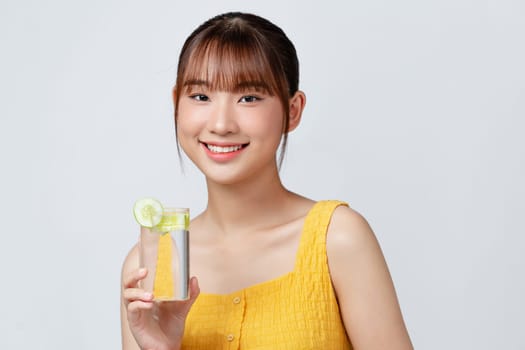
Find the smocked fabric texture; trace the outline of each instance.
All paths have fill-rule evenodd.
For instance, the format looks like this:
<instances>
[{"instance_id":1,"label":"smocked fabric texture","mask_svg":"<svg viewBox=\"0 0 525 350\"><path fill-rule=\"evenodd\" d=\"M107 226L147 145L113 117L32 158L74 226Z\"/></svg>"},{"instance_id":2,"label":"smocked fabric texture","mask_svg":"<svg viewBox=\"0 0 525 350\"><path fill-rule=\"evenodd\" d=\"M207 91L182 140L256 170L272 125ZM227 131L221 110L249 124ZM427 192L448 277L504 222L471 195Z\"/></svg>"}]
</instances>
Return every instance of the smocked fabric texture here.
<instances>
[{"instance_id":1,"label":"smocked fabric texture","mask_svg":"<svg viewBox=\"0 0 525 350\"><path fill-rule=\"evenodd\" d=\"M332 214L338 206L348 204L338 201L320 201L315 204L306 216L298 250L294 270L284 276L243 289L227 295L201 294L193 306L187 318L182 348L186 350L239 349L352 349L344 328L335 294L331 283L326 252L326 233Z\"/></svg>"}]
</instances>

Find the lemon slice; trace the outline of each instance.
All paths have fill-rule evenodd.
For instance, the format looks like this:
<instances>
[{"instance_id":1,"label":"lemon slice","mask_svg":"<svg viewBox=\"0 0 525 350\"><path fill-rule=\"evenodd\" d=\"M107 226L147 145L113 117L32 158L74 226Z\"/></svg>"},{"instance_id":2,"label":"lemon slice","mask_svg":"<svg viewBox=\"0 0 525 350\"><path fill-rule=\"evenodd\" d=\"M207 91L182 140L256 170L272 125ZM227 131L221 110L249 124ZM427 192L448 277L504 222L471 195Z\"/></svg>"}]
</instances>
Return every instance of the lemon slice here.
<instances>
[{"instance_id":1,"label":"lemon slice","mask_svg":"<svg viewBox=\"0 0 525 350\"><path fill-rule=\"evenodd\" d=\"M152 228L160 223L163 215L163 209L162 205L158 200L151 198L142 198L137 201L134 206L133 211L136 220L142 227Z\"/></svg>"}]
</instances>

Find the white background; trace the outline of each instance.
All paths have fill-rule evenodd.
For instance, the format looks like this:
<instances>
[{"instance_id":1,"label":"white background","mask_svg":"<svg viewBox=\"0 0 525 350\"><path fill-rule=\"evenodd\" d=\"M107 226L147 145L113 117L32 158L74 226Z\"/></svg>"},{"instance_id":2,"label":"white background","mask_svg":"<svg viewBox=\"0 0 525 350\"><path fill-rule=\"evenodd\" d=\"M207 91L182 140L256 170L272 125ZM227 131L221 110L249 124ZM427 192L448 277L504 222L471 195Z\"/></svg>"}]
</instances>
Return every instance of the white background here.
<instances>
[{"instance_id":1,"label":"white background","mask_svg":"<svg viewBox=\"0 0 525 350\"><path fill-rule=\"evenodd\" d=\"M119 302L119 277L122 260L139 235L130 210L137 197L153 196L174 205L189 206L194 214L206 205L203 178L186 159L184 175L180 170L175 146L170 93L180 48L187 35L199 24L213 15L230 10L254 11L281 26L296 45L301 64L301 87L309 97L302 126L292 134L282 176L287 187L314 199L344 199L366 216L377 234L390 267L410 334L417 349L525 349L524 257L525 144L523 140L525 109L525 4L521 1L432 0L428 1L260 1L130 1L2 0L0 7L0 150L1 154L0 209L3 231L0 247L0 349L116 349L120 347Z\"/></svg>"}]
</instances>

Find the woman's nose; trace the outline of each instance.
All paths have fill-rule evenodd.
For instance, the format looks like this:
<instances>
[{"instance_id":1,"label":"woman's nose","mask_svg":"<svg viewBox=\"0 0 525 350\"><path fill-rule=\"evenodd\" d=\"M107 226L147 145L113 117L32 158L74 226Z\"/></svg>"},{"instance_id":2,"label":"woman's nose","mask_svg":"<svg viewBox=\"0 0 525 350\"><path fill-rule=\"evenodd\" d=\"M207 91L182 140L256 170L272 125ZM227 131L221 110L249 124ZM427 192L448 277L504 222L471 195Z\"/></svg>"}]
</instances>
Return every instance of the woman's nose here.
<instances>
[{"instance_id":1,"label":"woman's nose","mask_svg":"<svg viewBox=\"0 0 525 350\"><path fill-rule=\"evenodd\" d=\"M218 101L210 112L210 116L207 124L208 130L212 133L219 135L224 135L237 132L238 130L238 125L236 119L235 112L235 108L227 101Z\"/></svg>"}]
</instances>

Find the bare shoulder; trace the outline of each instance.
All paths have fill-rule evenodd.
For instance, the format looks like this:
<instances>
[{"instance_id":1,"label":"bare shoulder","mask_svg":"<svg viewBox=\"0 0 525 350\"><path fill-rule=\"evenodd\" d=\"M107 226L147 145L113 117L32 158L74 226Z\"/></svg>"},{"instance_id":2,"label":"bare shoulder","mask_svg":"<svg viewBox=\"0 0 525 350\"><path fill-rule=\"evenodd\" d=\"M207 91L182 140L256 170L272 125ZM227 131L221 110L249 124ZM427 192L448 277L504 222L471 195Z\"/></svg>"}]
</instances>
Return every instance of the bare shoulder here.
<instances>
[{"instance_id":1,"label":"bare shoulder","mask_svg":"<svg viewBox=\"0 0 525 350\"><path fill-rule=\"evenodd\" d=\"M358 251L365 247L374 247L378 248L378 244L375 236L367 220L359 213L353 209L346 206L338 206L334 212L328 229L327 238L327 246L328 254L348 253L350 251Z\"/></svg>"},{"instance_id":2,"label":"bare shoulder","mask_svg":"<svg viewBox=\"0 0 525 350\"><path fill-rule=\"evenodd\" d=\"M334 212L328 230L326 243L328 260L332 281L336 290L340 292L344 289L340 286L347 286L349 273L360 274L364 273L368 274L372 272L380 272L383 278L387 277L388 271L381 249L375 235L366 219L359 213L353 209L345 206L339 206Z\"/></svg>"}]
</instances>

